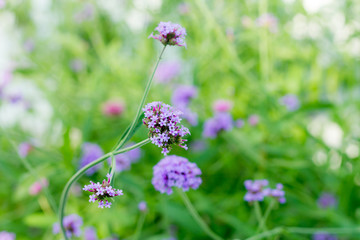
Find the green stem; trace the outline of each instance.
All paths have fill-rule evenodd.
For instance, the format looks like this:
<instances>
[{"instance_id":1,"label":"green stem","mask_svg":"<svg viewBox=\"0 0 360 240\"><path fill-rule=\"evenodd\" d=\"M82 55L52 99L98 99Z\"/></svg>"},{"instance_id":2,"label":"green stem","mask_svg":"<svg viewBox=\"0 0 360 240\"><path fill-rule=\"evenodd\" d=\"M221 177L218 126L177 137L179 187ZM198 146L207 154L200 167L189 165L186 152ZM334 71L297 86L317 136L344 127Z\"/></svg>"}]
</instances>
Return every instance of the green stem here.
<instances>
[{"instance_id":1,"label":"green stem","mask_svg":"<svg viewBox=\"0 0 360 240\"><path fill-rule=\"evenodd\" d=\"M150 142L150 139L146 139L141 142L124 149L123 149L113 152L108 153L94 161L85 166L75 173L70 179L67 183L62 193L60 204L59 213L60 227L61 225L62 232L66 240L68 239L68 238L65 233L66 233L63 223L64 212L68 195L68 193L73 183L77 181L87 170L96 165L104 161L113 155L117 155L121 153L127 152L133 149L138 148Z\"/></svg>"},{"instance_id":2,"label":"green stem","mask_svg":"<svg viewBox=\"0 0 360 240\"><path fill-rule=\"evenodd\" d=\"M109 173L111 175L110 184L110 185L112 184L115 177L116 163L116 161L113 153L111 151L110 155L111 153L111 165Z\"/></svg>"},{"instance_id":3,"label":"green stem","mask_svg":"<svg viewBox=\"0 0 360 240\"><path fill-rule=\"evenodd\" d=\"M254 207L255 215L259 225L258 226L258 231L260 228L260 226L262 222L263 217L262 216L261 209L258 201L255 201L254 203Z\"/></svg>"},{"instance_id":4,"label":"green stem","mask_svg":"<svg viewBox=\"0 0 360 240\"><path fill-rule=\"evenodd\" d=\"M275 235L282 233L284 230L284 228L280 227L273 229L256 235L249 238L244 239L247 240L257 240L261 239Z\"/></svg>"},{"instance_id":5,"label":"green stem","mask_svg":"<svg viewBox=\"0 0 360 240\"><path fill-rule=\"evenodd\" d=\"M146 99L151 86L154 76L158 66L166 47L166 45L165 44L161 52L157 61L153 72L150 78L147 82L147 84L143 95L139 106L135 117L130 127L122 141L119 142L115 148L115 150L117 150L121 148L126 142L134 129L138 120L139 119Z\"/></svg>"},{"instance_id":6,"label":"green stem","mask_svg":"<svg viewBox=\"0 0 360 240\"><path fill-rule=\"evenodd\" d=\"M269 78L269 67L268 46L268 29L264 27L260 29L259 53L260 57L262 81L267 81ZM259 15L261 16L265 16L263 15L267 13L267 0L260 0L258 1Z\"/></svg>"},{"instance_id":7,"label":"green stem","mask_svg":"<svg viewBox=\"0 0 360 240\"><path fill-rule=\"evenodd\" d=\"M257 231L262 231L262 230L266 231L266 223L267 219L270 214L270 213L272 210L276 202L275 198L274 200L273 198L272 200L267 208L260 224Z\"/></svg>"},{"instance_id":8,"label":"green stem","mask_svg":"<svg viewBox=\"0 0 360 240\"><path fill-rule=\"evenodd\" d=\"M215 240L221 240L224 238L222 238L212 231L202 219L196 210L187 196L186 193L182 190L178 188L176 190L182 199L185 205L195 220L200 226L207 235L211 238Z\"/></svg>"},{"instance_id":9,"label":"green stem","mask_svg":"<svg viewBox=\"0 0 360 240\"><path fill-rule=\"evenodd\" d=\"M145 220L146 214L145 212L142 212L139 219L137 223L136 229L133 239L135 240L139 239L143 226Z\"/></svg>"}]
</instances>

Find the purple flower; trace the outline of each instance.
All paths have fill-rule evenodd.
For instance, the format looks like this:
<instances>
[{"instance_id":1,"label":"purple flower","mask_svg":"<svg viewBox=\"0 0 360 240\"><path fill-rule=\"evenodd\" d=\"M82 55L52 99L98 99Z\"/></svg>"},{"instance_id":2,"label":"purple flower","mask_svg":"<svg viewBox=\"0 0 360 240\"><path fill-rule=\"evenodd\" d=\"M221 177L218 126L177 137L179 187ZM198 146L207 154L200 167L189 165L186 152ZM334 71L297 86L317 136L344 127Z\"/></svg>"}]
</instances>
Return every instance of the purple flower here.
<instances>
[{"instance_id":1,"label":"purple flower","mask_svg":"<svg viewBox=\"0 0 360 240\"><path fill-rule=\"evenodd\" d=\"M78 59L73 59L70 63L70 67L72 71L76 73L82 71L84 68L84 64L82 60Z\"/></svg>"},{"instance_id":2,"label":"purple flower","mask_svg":"<svg viewBox=\"0 0 360 240\"><path fill-rule=\"evenodd\" d=\"M83 224L82 218L79 216L75 214L70 214L72 215L65 216L63 219L63 224L66 232L66 236L69 238L71 238L73 236L79 237L81 234L81 227ZM53 226L53 232L54 234L58 234L60 231L60 225L59 223L55 223Z\"/></svg>"},{"instance_id":3,"label":"purple flower","mask_svg":"<svg viewBox=\"0 0 360 240\"><path fill-rule=\"evenodd\" d=\"M37 181L30 186L29 190L29 194L34 196L35 195L39 194L43 188L48 187L49 184L47 179L45 178L43 178L38 181Z\"/></svg>"},{"instance_id":4,"label":"purple flower","mask_svg":"<svg viewBox=\"0 0 360 240\"><path fill-rule=\"evenodd\" d=\"M108 198L110 198L123 195L123 191L119 189L112 188L110 184L111 175L107 173L107 180L104 179L102 183L100 184L99 182L95 183L91 181L89 182L92 184L86 185L85 185L83 189L84 191L88 191L92 193L93 194L89 196L89 202L93 202L98 201L98 207L101 208L110 208L112 204L112 203L108 201Z\"/></svg>"},{"instance_id":5,"label":"purple flower","mask_svg":"<svg viewBox=\"0 0 360 240\"><path fill-rule=\"evenodd\" d=\"M147 205L145 201L141 201L138 205L138 209L142 212L146 212L148 210Z\"/></svg>"},{"instance_id":6,"label":"purple flower","mask_svg":"<svg viewBox=\"0 0 360 240\"><path fill-rule=\"evenodd\" d=\"M16 236L15 233L8 232L4 231L0 232L0 240L15 240ZM1 0L0 0L0 4L1 2Z\"/></svg>"},{"instance_id":7,"label":"purple flower","mask_svg":"<svg viewBox=\"0 0 360 240\"><path fill-rule=\"evenodd\" d=\"M188 140L184 140L183 137L190 133L188 129L180 124L181 120L180 116L182 112L168 105L161 102L153 102L146 105L143 109L145 116L143 122L150 131L149 135L152 142L154 144L162 149L162 153L165 155L171 150L173 145L177 145L187 150L187 147L185 143Z\"/></svg>"},{"instance_id":8,"label":"purple flower","mask_svg":"<svg viewBox=\"0 0 360 240\"><path fill-rule=\"evenodd\" d=\"M285 195L285 191L283 189L283 185L280 183L278 183L275 189L265 189L265 193L269 196L276 198L279 202L279 203L284 204L286 201Z\"/></svg>"},{"instance_id":9,"label":"purple flower","mask_svg":"<svg viewBox=\"0 0 360 240\"><path fill-rule=\"evenodd\" d=\"M173 79L178 76L180 72L181 66L180 62L176 61L170 61L168 62L161 62L159 65L155 74L155 78L157 82L162 83L167 83L171 81Z\"/></svg>"},{"instance_id":10,"label":"purple flower","mask_svg":"<svg viewBox=\"0 0 360 240\"><path fill-rule=\"evenodd\" d=\"M81 168L94 161L104 155L104 154L101 148L96 144L86 142L86 143L83 144L82 149L82 154L80 162L80 168ZM101 164L97 164L89 169L86 173L89 176L93 175L100 167L101 169Z\"/></svg>"},{"instance_id":11,"label":"purple flower","mask_svg":"<svg viewBox=\"0 0 360 240\"><path fill-rule=\"evenodd\" d=\"M88 3L86 4L85 4L83 8L78 12L74 15L75 21L79 23L81 23L85 21L90 20L92 19L94 15L94 11L95 9L93 5L94 4Z\"/></svg>"},{"instance_id":12,"label":"purple flower","mask_svg":"<svg viewBox=\"0 0 360 240\"><path fill-rule=\"evenodd\" d=\"M190 11L190 7L188 3L180 3L178 6L178 10L181 15L185 15L189 13Z\"/></svg>"},{"instance_id":13,"label":"purple flower","mask_svg":"<svg viewBox=\"0 0 360 240\"><path fill-rule=\"evenodd\" d=\"M262 27L267 28L270 32L275 33L278 31L278 22L277 18L273 15L269 13L267 13L260 16L260 17L256 19L256 24L258 27Z\"/></svg>"},{"instance_id":14,"label":"purple flower","mask_svg":"<svg viewBox=\"0 0 360 240\"><path fill-rule=\"evenodd\" d=\"M335 240L339 239L335 236L325 232L319 232L314 234L312 239L315 240Z\"/></svg>"},{"instance_id":15,"label":"purple flower","mask_svg":"<svg viewBox=\"0 0 360 240\"><path fill-rule=\"evenodd\" d=\"M4 0L0 0L0 9L5 7L6 3L6 1ZM1 236L1 235L0 234L0 236ZM1 239L1 238L0 237L0 239Z\"/></svg>"},{"instance_id":16,"label":"purple flower","mask_svg":"<svg viewBox=\"0 0 360 240\"><path fill-rule=\"evenodd\" d=\"M195 152L200 152L206 149L207 146L205 141L201 140L194 140L196 141L192 141L190 149Z\"/></svg>"},{"instance_id":17,"label":"purple flower","mask_svg":"<svg viewBox=\"0 0 360 240\"><path fill-rule=\"evenodd\" d=\"M125 108L124 104L122 101L114 100L110 100L106 102L102 105L102 113L106 116L112 117L113 116L120 116L123 112Z\"/></svg>"},{"instance_id":18,"label":"purple flower","mask_svg":"<svg viewBox=\"0 0 360 240\"><path fill-rule=\"evenodd\" d=\"M324 209L334 207L337 205L337 200L335 196L333 194L329 193L322 193L317 202L318 202L319 207Z\"/></svg>"},{"instance_id":19,"label":"purple flower","mask_svg":"<svg viewBox=\"0 0 360 240\"><path fill-rule=\"evenodd\" d=\"M228 112L232 109L233 105L233 102L228 100L220 99L218 100L216 100L213 105L213 108L215 112Z\"/></svg>"},{"instance_id":20,"label":"purple flower","mask_svg":"<svg viewBox=\"0 0 360 240\"><path fill-rule=\"evenodd\" d=\"M279 99L280 103L280 104L284 105L288 111L293 111L297 110L300 106L300 103L296 95L290 94L288 94Z\"/></svg>"},{"instance_id":21,"label":"purple flower","mask_svg":"<svg viewBox=\"0 0 360 240\"><path fill-rule=\"evenodd\" d=\"M255 126L259 123L259 119L258 115L254 114L252 115L250 115L248 119L248 121L251 126Z\"/></svg>"},{"instance_id":22,"label":"purple flower","mask_svg":"<svg viewBox=\"0 0 360 240\"><path fill-rule=\"evenodd\" d=\"M218 135L220 131L230 131L233 127L233 120L230 114L228 113L217 113L214 117L207 120L206 121L204 125L203 136L207 138L214 138Z\"/></svg>"},{"instance_id":23,"label":"purple flower","mask_svg":"<svg viewBox=\"0 0 360 240\"><path fill-rule=\"evenodd\" d=\"M114 156L116 161L116 172L121 172L125 170L129 170L132 163L137 162L141 156L141 150L138 148L137 148L130 151ZM109 165L111 165L111 158L109 158L108 161ZM132 143L130 144L126 145L129 146L133 145L133 143Z\"/></svg>"},{"instance_id":24,"label":"purple flower","mask_svg":"<svg viewBox=\"0 0 360 240\"><path fill-rule=\"evenodd\" d=\"M27 156L33 149L33 148L32 144L31 144L27 142L22 142L24 143L19 144L18 148L18 152L19 156L23 158L27 157Z\"/></svg>"},{"instance_id":25,"label":"purple flower","mask_svg":"<svg viewBox=\"0 0 360 240\"><path fill-rule=\"evenodd\" d=\"M180 46L184 46L186 49L186 44L184 40L185 40L186 32L185 28L181 27L179 24L175 24L171 22L160 22L158 26L154 29L160 33L156 35L155 36L152 32L149 38L157 39L158 40L165 45L169 45L171 46L175 45Z\"/></svg>"},{"instance_id":26,"label":"purple flower","mask_svg":"<svg viewBox=\"0 0 360 240\"><path fill-rule=\"evenodd\" d=\"M176 107L183 112L183 116L191 125L195 126L198 122L197 118L198 118L197 114L192 112L189 107L188 105L189 105L191 99L197 96L197 88L193 86L191 86L183 85L176 88L176 89L173 93L172 100L172 104Z\"/></svg>"},{"instance_id":27,"label":"purple flower","mask_svg":"<svg viewBox=\"0 0 360 240\"><path fill-rule=\"evenodd\" d=\"M262 180L246 180L244 183L245 187L248 192L245 194L244 199L244 200L248 202L259 201L263 201L265 196L267 196L268 192L265 188L268 184L268 180L264 179Z\"/></svg>"},{"instance_id":28,"label":"purple flower","mask_svg":"<svg viewBox=\"0 0 360 240\"><path fill-rule=\"evenodd\" d=\"M29 53L33 51L35 46L35 44L33 40L31 39L27 39L24 43L23 48L24 46L25 51Z\"/></svg>"},{"instance_id":29,"label":"purple flower","mask_svg":"<svg viewBox=\"0 0 360 240\"><path fill-rule=\"evenodd\" d=\"M237 119L235 122L235 126L238 128L242 128L243 127L245 123L243 119Z\"/></svg>"},{"instance_id":30,"label":"purple flower","mask_svg":"<svg viewBox=\"0 0 360 240\"><path fill-rule=\"evenodd\" d=\"M98 239L95 228L91 227L87 227L86 229L85 227L84 234L84 240L96 240Z\"/></svg>"},{"instance_id":31,"label":"purple flower","mask_svg":"<svg viewBox=\"0 0 360 240\"><path fill-rule=\"evenodd\" d=\"M201 178L197 175L201 175L201 171L195 163L191 163L185 158L173 155L164 158L156 164L153 168L153 173L152 184L154 185L155 189L162 193L166 193L169 195L173 193L172 187L176 187L180 188L184 191L188 191L190 188L197 189L202 182Z\"/></svg>"}]
</instances>

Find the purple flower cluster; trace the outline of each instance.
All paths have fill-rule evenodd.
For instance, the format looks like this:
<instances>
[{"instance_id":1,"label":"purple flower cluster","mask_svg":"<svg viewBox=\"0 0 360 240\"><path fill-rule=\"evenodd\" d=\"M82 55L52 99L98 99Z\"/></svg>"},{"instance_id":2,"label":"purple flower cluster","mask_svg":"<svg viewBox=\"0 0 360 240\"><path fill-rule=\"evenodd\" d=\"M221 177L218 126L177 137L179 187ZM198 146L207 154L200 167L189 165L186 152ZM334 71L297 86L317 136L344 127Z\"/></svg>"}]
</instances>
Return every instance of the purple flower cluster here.
<instances>
[{"instance_id":1,"label":"purple flower cluster","mask_svg":"<svg viewBox=\"0 0 360 240\"><path fill-rule=\"evenodd\" d=\"M131 164L137 162L141 156L141 150L138 148L137 148L130 151L114 156L116 163L116 167L115 171L117 172L121 172L127 170L129 170L131 166ZM109 158L108 161L109 165L111 165L111 158ZM130 145L126 145L129 146L134 145L132 144Z\"/></svg>"},{"instance_id":2,"label":"purple flower cluster","mask_svg":"<svg viewBox=\"0 0 360 240\"><path fill-rule=\"evenodd\" d=\"M195 86L181 85L183 86L178 86L173 93L172 100L172 104L176 107L183 112L183 116L190 124L194 126L197 125L198 121L198 117L196 113L192 112L189 106L191 99L195 98L197 95L197 89Z\"/></svg>"},{"instance_id":3,"label":"purple flower cluster","mask_svg":"<svg viewBox=\"0 0 360 240\"><path fill-rule=\"evenodd\" d=\"M3 231L1 232L0 233L0 240L15 240L16 235L15 234L10 232Z\"/></svg>"},{"instance_id":4,"label":"purple flower cluster","mask_svg":"<svg viewBox=\"0 0 360 240\"><path fill-rule=\"evenodd\" d=\"M290 94L288 94L279 99L280 103L280 104L284 105L288 111L293 111L297 110L300 106L300 104L299 100L296 95Z\"/></svg>"},{"instance_id":5,"label":"purple flower cluster","mask_svg":"<svg viewBox=\"0 0 360 240\"><path fill-rule=\"evenodd\" d=\"M138 209L142 212L146 212L148 210L147 205L148 204L144 201L141 201L138 205Z\"/></svg>"},{"instance_id":6,"label":"purple flower cluster","mask_svg":"<svg viewBox=\"0 0 360 240\"><path fill-rule=\"evenodd\" d=\"M322 193L322 194L319 198L317 202L320 208L326 209L327 208L335 207L337 204L337 200L335 196L333 194L329 193Z\"/></svg>"},{"instance_id":7,"label":"purple flower cluster","mask_svg":"<svg viewBox=\"0 0 360 240\"><path fill-rule=\"evenodd\" d=\"M100 182L95 183L91 181L89 182L92 184L86 185L84 186L83 190L86 191L93 193L93 194L89 196L89 202L93 202L98 201L98 207L101 208L105 208L103 207L110 208L112 204L112 203L107 200L107 198L110 198L123 195L123 191L122 190L113 188L110 184L111 175L107 173L107 180L103 180L102 184L98 183Z\"/></svg>"},{"instance_id":8,"label":"purple flower cluster","mask_svg":"<svg viewBox=\"0 0 360 240\"><path fill-rule=\"evenodd\" d=\"M96 144L86 142L86 143L83 144L82 149L82 154L80 162L80 168L81 168L94 161L104 155L104 153L100 146L99 146ZM101 164L97 164L86 171L86 174L89 176L93 175L100 167L101 169Z\"/></svg>"},{"instance_id":9,"label":"purple flower cluster","mask_svg":"<svg viewBox=\"0 0 360 240\"><path fill-rule=\"evenodd\" d=\"M85 227L84 234L84 240L98 240L98 239L95 228L91 227L87 227L86 229Z\"/></svg>"},{"instance_id":10,"label":"purple flower cluster","mask_svg":"<svg viewBox=\"0 0 360 240\"><path fill-rule=\"evenodd\" d=\"M202 182L201 178L197 175L201 175L201 171L195 163L191 163L185 158L173 155L164 158L153 167L153 174L152 183L156 190L162 193L166 193L169 195L173 193L172 187L176 187L180 188L184 191L188 191L190 188L197 189Z\"/></svg>"},{"instance_id":11,"label":"purple flower cluster","mask_svg":"<svg viewBox=\"0 0 360 240\"><path fill-rule=\"evenodd\" d=\"M79 216L75 214L70 214L72 215L65 216L63 219L63 224L65 228L67 237L70 238L73 236L80 237L81 233L81 227L83 224L82 218ZM60 231L60 225L59 223L55 223L53 226L53 232L54 234L58 234Z\"/></svg>"},{"instance_id":12,"label":"purple flower cluster","mask_svg":"<svg viewBox=\"0 0 360 240\"><path fill-rule=\"evenodd\" d=\"M186 35L186 31L183 27L178 24L175 24L171 22L160 22L158 26L154 29L160 33L156 35L155 36L152 32L149 38L157 39L158 40L165 45L167 45L174 46L172 45L182 46L186 47L186 44L184 40Z\"/></svg>"},{"instance_id":13,"label":"purple flower cluster","mask_svg":"<svg viewBox=\"0 0 360 240\"><path fill-rule=\"evenodd\" d=\"M335 240L339 239L335 236L328 233L323 232L319 232L314 234L312 239L315 240Z\"/></svg>"},{"instance_id":14,"label":"purple flower cluster","mask_svg":"<svg viewBox=\"0 0 360 240\"><path fill-rule=\"evenodd\" d=\"M258 27L262 27L267 28L270 32L275 33L278 31L278 20L273 14L267 13L260 16L260 17L256 19L256 24Z\"/></svg>"},{"instance_id":15,"label":"purple flower cluster","mask_svg":"<svg viewBox=\"0 0 360 240\"><path fill-rule=\"evenodd\" d=\"M149 135L152 143L161 148L164 155L167 155L171 150L173 145L177 145L187 150L187 145L183 143L187 141L187 140L182 139L185 135L190 134L189 130L185 127L180 124L181 120L180 116L182 112L168 105L161 102L153 102L146 105L143 109L145 116L143 122L149 130Z\"/></svg>"},{"instance_id":16,"label":"purple flower cluster","mask_svg":"<svg viewBox=\"0 0 360 240\"><path fill-rule=\"evenodd\" d=\"M207 120L206 121L204 125L203 136L207 138L214 138L222 131L230 131L233 127L233 121L232 117L229 113L225 112L220 112L215 114L215 116Z\"/></svg>"},{"instance_id":17,"label":"purple flower cluster","mask_svg":"<svg viewBox=\"0 0 360 240\"><path fill-rule=\"evenodd\" d=\"M277 184L275 189L267 188L268 184L269 184L268 180L264 179L260 180L246 180L244 183L245 187L248 192L245 194L244 199L245 201L250 202L259 201L263 201L266 196L273 197L275 198L282 204L286 202L285 196L285 192L283 190L283 185L279 183L280 184Z\"/></svg>"}]
</instances>

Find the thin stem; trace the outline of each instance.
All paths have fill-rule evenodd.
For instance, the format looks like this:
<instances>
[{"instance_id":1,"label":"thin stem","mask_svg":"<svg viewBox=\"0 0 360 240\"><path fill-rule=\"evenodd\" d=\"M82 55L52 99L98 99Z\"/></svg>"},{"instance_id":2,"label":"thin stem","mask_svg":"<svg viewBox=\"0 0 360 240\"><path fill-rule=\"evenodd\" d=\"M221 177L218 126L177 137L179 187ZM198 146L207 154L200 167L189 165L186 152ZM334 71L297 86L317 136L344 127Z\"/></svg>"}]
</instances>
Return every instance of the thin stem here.
<instances>
[{"instance_id":1,"label":"thin stem","mask_svg":"<svg viewBox=\"0 0 360 240\"><path fill-rule=\"evenodd\" d=\"M138 221L137 224L135 232L133 239L135 240L139 239L143 226L145 220L146 214L145 212L142 212Z\"/></svg>"},{"instance_id":2,"label":"thin stem","mask_svg":"<svg viewBox=\"0 0 360 240\"><path fill-rule=\"evenodd\" d=\"M275 235L277 235L283 232L284 230L284 228L283 227L280 227L273 229L256 235L249 238L244 239L247 240L258 240L268 237Z\"/></svg>"},{"instance_id":3,"label":"thin stem","mask_svg":"<svg viewBox=\"0 0 360 240\"><path fill-rule=\"evenodd\" d=\"M258 201L255 201L254 203L254 207L255 215L259 225L258 226L258 231L260 228L260 226L262 222L262 217L263 219L260 206Z\"/></svg>"},{"instance_id":4,"label":"thin stem","mask_svg":"<svg viewBox=\"0 0 360 240\"><path fill-rule=\"evenodd\" d=\"M273 198L272 200L267 208L260 224L257 231L261 231L264 230L265 232L266 228L266 223L267 219L270 214L270 213L272 210L276 202L275 198L274 200Z\"/></svg>"},{"instance_id":5,"label":"thin stem","mask_svg":"<svg viewBox=\"0 0 360 240\"><path fill-rule=\"evenodd\" d=\"M203 220L196 210L187 196L186 193L181 190L182 189L177 188L176 190L182 199L185 205L195 220L200 226L207 235L211 238L215 240L221 240L224 238L222 238L212 231L208 226Z\"/></svg>"},{"instance_id":6,"label":"thin stem","mask_svg":"<svg viewBox=\"0 0 360 240\"><path fill-rule=\"evenodd\" d=\"M60 224L62 231L63 234L66 240L68 239L68 238L65 233L66 233L63 223L64 212L68 195L68 193L73 183L75 183L87 170L96 165L104 161L113 155L118 155L118 154L126 152L136 148L138 148L150 142L150 139L146 139L141 142L124 149L123 149L113 152L108 153L94 161L85 166L75 173L70 179L67 183L62 193L60 204L59 215Z\"/></svg>"},{"instance_id":7,"label":"thin stem","mask_svg":"<svg viewBox=\"0 0 360 240\"><path fill-rule=\"evenodd\" d=\"M260 29L260 35L259 48L260 60L261 66L260 64L261 70L262 80L266 82L269 78L269 67L268 46L268 29L264 27ZM260 16L265 16L263 15L267 13L267 0L259 0L258 2L259 12Z\"/></svg>"},{"instance_id":8,"label":"thin stem","mask_svg":"<svg viewBox=\"0 0 360 240\"><path fill-rule=\"evenodd\" d=\"M111 175L110 184L112 184L115 177L116 161L116 160L113 153L111 151L110 155L111 153L111 167L109 173Z\"/></svg>"},{"instance_id":9,"label":"thin stem","mask_svg":"<svg viewBox=\"0 0 360 240\"><path fill-rule=\"evenodd\" d=\"M150 78L147 82L147 84L143 95L139 106L135 117L130 127L122 141L121 140L115 148L115 150L116 150L120 149L126 142L131 133L134 129L138 120L140 117L142 110L143 107L152 83L154 76L158 66L166 47L166 45L165 44L161 52L157 61L153 72Z\"/></svg>"}]
</instances>

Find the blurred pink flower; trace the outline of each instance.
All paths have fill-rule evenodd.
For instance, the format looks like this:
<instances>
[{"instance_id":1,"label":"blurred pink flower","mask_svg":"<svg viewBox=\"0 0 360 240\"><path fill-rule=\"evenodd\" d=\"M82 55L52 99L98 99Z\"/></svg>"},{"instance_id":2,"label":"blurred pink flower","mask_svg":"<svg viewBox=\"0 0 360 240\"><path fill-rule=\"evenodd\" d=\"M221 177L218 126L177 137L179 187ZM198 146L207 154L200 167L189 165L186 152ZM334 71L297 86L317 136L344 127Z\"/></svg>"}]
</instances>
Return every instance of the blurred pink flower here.
<instances>
[{"instance_id":1,"label":"blurred pink flower","mask_svg":"<svg viewBox=\"0 0 360 240\"><path fill-rule=\"evenodd\" d=\"M118 116L122 114L124 110L125 106L124 106L123 102L122 102L118 100L108 100L110 101L105 102L102 107L102 111L104 115L109 116Z\"/></svg>"},{"instance_id":2,"label":"blurred pink flower","mask_svg":"<svg viewBox=\"0 0 360 240\"><path fill-rule=\"evenodd\" d=\"M178 10L181 15L185 15L189 13L190 11L190 7L188 3L180 3L178 6Z\"/></svg>"},{"instance_id":3,"label":"blurred pink flower","mask_svg":"<svg viewBox=\"0 0 360 240\"><path fill-rule=\"evenodd\" d=\"M256 23L258 27L263 27L267 28L270 32L274 33L278 32L278 19L273 15L269 13L267 13L260 16L260 17L256 19Z\"/></svg>"},{"instance_id":4,"label":"blurred pink flower","mask_svg":"<svg viewBox=\"0 0 360 240\"><path fill-rule=\"evenodd\" d=\"M180 72L181 66L180 62L176 61L172 61L170 62L164 62L160 63L157 70L155 74L155 78L158 83L167 83L171 81L173 79L178 76Z\"/></svg>"},{"instance_id":5,"label":"blurred pink flower","mask_svg":"<svg viewBox=\"0 0 360 240\"><path fill-rule=\"evenodd\" d=\"M46 178L42 178L41 180L37 181L30 186L29 190L29 194L34 196L35 195L39 194L39 193L43 188L48 187L49 184Z\"/></svg>"},{"instance_id":6,"label":"blurred pink flower","mask_svg":"<svg viewBox=\"0 0 360 240\"><path fill-rule=\"evenodd\" d=\"M248 119L249 124L252 126L256 126L258 124L259 120L259 119L258 115L254 114L252 115L250 115Z\"/></svg>"},{"instance_id":7,"label":"blurred pink flower","mask_svg":"<svg viewBox=\"0 0 360 240\"><path fill-rule=\"evenodd\" d=\"M233 107L233 102L228 100L220 99L218 100L216 100L213 105L213 109L217 112L229 112Z\"/></svg>"},{"instance_id":8,"label":"blurred pink flower","mask_svg":"<svg viewBox=\"0 0 360 240\"><path fill-rule=\"evenodd\" d=\"M4 0L0 0L0 9L5 7L6 3L6 1Z\"/></svg>"},{"instance_id":9,"label":"blurred pink flower","mask_svg":"<svg viewBox=\"0 0 360 240\"><path fill-rule=\"evenodd\" d=\"M146 212L148 208L147 207L147 203L145 201L141 201L138 205L138 209L142 212Z\"/></svg>"},{"instance_id":10,"label":"blurred pink flower","mask_svg":"<svg viewBox=\"0 0 360 240\"><path fill-rule=\"evenodd\" d=\"M18 147L18 153L22 158L26 157L29 153L29 152L33 150L33 145L27 142L25 142L21 143Z\"/></svg>"},{"instance_id":11,"label":"blurred pink flower","mask_svg":"<svg viewBox=\"0 0 360 240\"><path fill-rule=\"evenodd\" d=\"M33 40L31 39L27 39L24 43L23 48L24 46L25 51L29 53L33 51L35 46L35 44Z\"/></svg>"}]
</instances>

